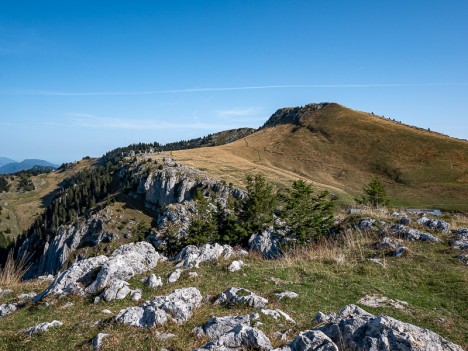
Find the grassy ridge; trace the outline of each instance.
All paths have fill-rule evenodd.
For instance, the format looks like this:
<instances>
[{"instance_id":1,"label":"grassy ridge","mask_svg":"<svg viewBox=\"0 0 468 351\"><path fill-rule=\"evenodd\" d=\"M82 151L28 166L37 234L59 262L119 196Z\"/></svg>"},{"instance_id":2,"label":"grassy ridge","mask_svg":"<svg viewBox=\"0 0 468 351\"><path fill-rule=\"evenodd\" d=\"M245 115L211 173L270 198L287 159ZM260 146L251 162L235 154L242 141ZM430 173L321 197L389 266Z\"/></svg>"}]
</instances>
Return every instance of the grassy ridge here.
<instances>
[{"instance_id":1,"label":"grassy ridge","mask_svg":"<svg viewBox=\"0 0 468 351\"><path fill-rule=\"evenodd\" d=\"M328 189L338 195L345 202L351 201L375 174L383 178L392 199L398 199L398 204L411 206L440 207L445 209L468 210L468 142L409 126L367 113L352 110L337 104L331 104L317 111L313 111L305 107L299 110L300 125L282 124L261 129L255 133L233 143L213 148L198 149L173 152L173 156L179 160L206 170L227 181L239 184L238 179L243 179L246 172L262 172L275 182L282 183L300 178L305 178L321 188Z\"/></svg>"}]
</instances>

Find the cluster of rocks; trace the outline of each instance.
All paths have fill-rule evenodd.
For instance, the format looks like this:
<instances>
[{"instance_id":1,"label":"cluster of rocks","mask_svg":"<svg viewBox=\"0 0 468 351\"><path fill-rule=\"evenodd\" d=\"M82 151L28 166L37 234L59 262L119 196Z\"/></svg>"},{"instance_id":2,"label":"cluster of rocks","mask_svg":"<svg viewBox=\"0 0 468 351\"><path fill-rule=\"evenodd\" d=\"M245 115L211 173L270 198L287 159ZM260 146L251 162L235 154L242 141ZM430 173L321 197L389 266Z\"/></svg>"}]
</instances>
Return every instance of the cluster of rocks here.
<instances>
[{"instance_id":1,"label":"cluster of rocks","mask_svg":"<svg viewBox=\"0 0 468 351\"><path fill-rule=\"evenodd\" d=\"M243 256L248 254L246 251L242 250L236 252L231 246L227 245L220 245L216 243L214 245L206 244L199 247L192 245L187 246L180 251L173 259L178 262L175 267L198 268L201 263L206 262L213 262L219 260L220 258L227 259L234 255Z\"/></svg>"},{"instance_id":2,"label":"cluster of rocks","mask_svg":"<svg viewBox=\"0 0 468 351\"><path fill-rule=\"evenodd\" d=\"M468 249L468 228L462 228L460 229L455 229L451 231L454 236L450 241L451 248L464 250Z\"/></svg>"},{"instance_id":3,"label":"cluster of rocks","mask_svg":"<svg viewBox=\"0 0 468 351\"><path fill-rule=\"evenodd\" d=\"M424 241L436 242L440 242L440 239L431 234L414 229L408 227L400 224L396 224L390 228L393 234L399 237L409 241L419 240Z\"/></svg>"},{"instance_id":4,"label":"cluster of rocks","mask_svg":"<svg viewBox=\"0 0 468 351\"><path fill-rule=\"evenodd\" d=\"M175 290L172 294L164 296L158 296L140 306L122 309L115 318L115 322L138 327L147 327L160 326L166 324L170 318L177 323L182 323L187 321L191 316L194 310L200 306L202 299L202 295L198 289L192 287Z\"/></svg>"},{"instance_id":5,"label":"cluster of rocks","mask_svg":"<svg viewBox=\"0 0 468 351\"><path fill-rule=\"evenodd\" d=\"M123 245L116 249L109 258L102 255L82 260L75 263L69 268L61 273L49 287L35 298L36 302L49 295L62 295L71 293L83 296L87 294L94 294L101 293L100 297L107 301L125 298L129 293L138 294L138 291L132 291L128 286L126 280L137 274L141 274L155 267L160 257L152 245L146 242L140 242Z\"/></svg>"},{"instance_id":6,"label":"cluster of rocks","mask_svg":"<svg viewBox=\"0 0 468 351\"><path fill-rule=\"evenodd\" d=\"M381 252L387 253L387 252L391 253L394 257L399 257L408 253L408 251L409 251L407 247L402 245L402 240L397 239L389 237L384 237L376 244L375 245L375 249L376 249Z\"/></svg>"}]
</instances>

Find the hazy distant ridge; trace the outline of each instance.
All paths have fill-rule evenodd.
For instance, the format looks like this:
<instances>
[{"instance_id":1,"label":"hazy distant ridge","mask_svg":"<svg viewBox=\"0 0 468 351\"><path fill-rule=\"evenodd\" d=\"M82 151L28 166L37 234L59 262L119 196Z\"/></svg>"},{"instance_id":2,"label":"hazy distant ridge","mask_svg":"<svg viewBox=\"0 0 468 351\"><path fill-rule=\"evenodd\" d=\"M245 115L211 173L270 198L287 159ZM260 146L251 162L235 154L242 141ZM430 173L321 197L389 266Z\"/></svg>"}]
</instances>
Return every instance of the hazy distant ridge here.
<instances>
[{"instance_id":1,"label":"hazy distant ridge","mask_svg":"<svg viewBox=\"0 0 468 351\"><path fill-rule=\"evenodd\" d=\"M9 174L31 169L38 166L43 167L48 167L57 168L58 166L47 161L39 159L26 159L20 162L15 161L5 157L0 157L0 174ZM5 163L6 160L9 163Z\"/></svg>"}]
</instances>

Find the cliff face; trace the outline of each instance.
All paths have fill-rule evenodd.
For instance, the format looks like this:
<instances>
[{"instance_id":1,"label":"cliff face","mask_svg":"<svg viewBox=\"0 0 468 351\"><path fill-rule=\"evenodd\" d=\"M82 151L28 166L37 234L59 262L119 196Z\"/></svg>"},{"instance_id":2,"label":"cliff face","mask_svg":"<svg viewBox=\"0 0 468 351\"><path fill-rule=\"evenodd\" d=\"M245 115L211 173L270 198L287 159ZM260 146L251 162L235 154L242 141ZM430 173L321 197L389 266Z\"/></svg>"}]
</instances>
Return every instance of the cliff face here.
<instances>
[{"instance_id":1,"label":"cliff face","mask_svg":"<svg viewBox=\"0 0 468 351\"><path fill-rule=\"evenodd\" d=\"M276 111L267 121L262 128L271 127L281 124L286 124L301 125L301 117L305 114L318 111L330 105L331 103L323 102L321 103L314 103L306 105L302 107L282 108Z\"/></svg>"},{"instance_id":2,"label":"cliff face","mask_svg":"<svg viewBox=\"0 0 468 351\"><path fill-rule=\"evenodd\" d=\"M197 210L196 205L192 200L198 188L202 189L205 195L213 197L221 206L225 206L229 198L233 197L238 199L246 196L244 191L227 185L220 181L211 178L206 174L196 169L180 164L176 164L171 158L163 157L157 170L152 170L146 166L144 162L134 164L136 170L133 175L139 183L135 197L144 201L146 207L152 209L155 217L156 228L151 228L158 233L157 239L163 239L168 228L177 229L179 235L185 235L190 223L190 218ZM34 257L29 270L26 275L27 279L49 274L55 275L73 261L73 256L77 256L76 251L85 247L96 247L99 243L113 241L119 238L118 232L105 230L104 223L109 223L116 214L112 214L109 208L105 208L87 218L79 218L76 224L63 225L55 233L44 238L38 233L31 236L22 244L18 251L18 257L30 258ZM124 235L129 240L134 240L128 230ZM132 172L128 169L122 167L122 176L127 172ZM155 239L149 241L156 243Z\"/></svg>"},{"instance_id":3,"label":"cliff face","mask_svg":"<svg viewBox=\"0 0 468 351\"><path fill-rule=\"evenodd\" d=\"M144 196L145 200L149 205L162 207L171 204L181 203L192 200L197 188L204 189L202 191L215 193L219 201L225 202L230 195L236 198L242 198L246 195L242 190L232 187L226 185L222 182L211 178L206 174L196 169L175 163L172 159L163 158L164 165L161 169L149 174L147 178L142 178L138 187L137 193Z\"/></svg>"}]
</instances>

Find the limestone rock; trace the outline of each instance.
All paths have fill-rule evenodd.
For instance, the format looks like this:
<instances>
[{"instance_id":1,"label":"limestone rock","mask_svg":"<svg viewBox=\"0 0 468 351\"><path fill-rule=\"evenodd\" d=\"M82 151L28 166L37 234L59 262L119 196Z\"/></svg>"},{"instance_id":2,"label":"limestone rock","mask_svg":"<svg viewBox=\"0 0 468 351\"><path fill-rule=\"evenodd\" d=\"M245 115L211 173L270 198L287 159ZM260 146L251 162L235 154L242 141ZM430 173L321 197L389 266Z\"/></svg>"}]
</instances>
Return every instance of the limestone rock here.
<instances>
[{"instance_id":1,"label":"limestone rock","mask_svg":"<svg viewBox=\"0 0 468 351\"><path fill-rule=\"evenodd\" d=\"M143 280L144 284L146 284L149 288L153 289L155 288L163 285L161 277L157 277L155 274L151 274L151 275L144 279Z\"/></svg>"},{"instance_id":2,"label":"limestone rock","mask_svg":"<svg viewBox=\"0 0 468 351\"><path fill-rule=\"evenodd\" d=\"M273 309L262 309L261 312L263 314L269 316L276 320L280 319L284 319L286 321L290 323L296 324L296 322L287 314L281 310L279 309L271 310Z\"/></svg>"},{"instance_id":3,"label":"limestone rock","mask_svg":"<svg viewBox=\"0 0 468 351\"><path fill-rule=\"evenodd\" d=\"M436 242L440 242L440 239L430 234L416 230L416 229L409 228L403 225L398 224L393 226L392 225L391 229L394 233L396 235L410 241L416 240Z\"/></svg>"},{"instance_id":4,"label":"limestone rock","mask_svg":"<svg viewBox=\"0 0 468 351\"><path fill-rule=\"evenodd\" d=\"M250 326L251 322L259 318L259 314L255 313L256 314L243 315L235 316L213 317L207 322L203 325L198 327L193 330L193 333L200 337L204 335L208 336L211 339L216 339L227 333L235 327L239 325Z\"/></svg>"},{"instance_id":5,"label":"limestone rock","mask_svg":"<svg viewBox=\"0 0 468 351\"><path fill-rule=\"evenodd\" d=\"M106 288L115 287L111 289L117 289L120 283L116 281L124 281L132 277L137 274L140 274L155 267L158 261L159 255L149 243L143 242L122 245L114 251L111 257L107 257L102 255L86 259L75 263L69 268L60 274L52 284L43 292L36 297L33 301L38 301L49 295L59 295L72 293L83 296L87 293L94 294L102 291ZM113 294L113 290L108 292L108 298Z\"/></svg>"},{"instance_id":6,"label":"limestone rock","mask_svg":"<svg viewBox=\"0 0 468 351\"><path fill-rule=\"evenodd\" d=\"M365 295L365 296L361 298L358 302L359 304L367 306L376 308L379 307L392 307L396 309L400 309L402 310L407 308L408 307L408 303L404 301L389 298L384 296L376 295Z\"/></svg>"},{"instance_id":7,"label":"limestone rock","mask_svg":"<svg viewBox=\"0 0 468 351\"><path fill-rule=\"evenodd\" d=\"M228 271L231 272L235 272L241 270L244 264L242 260L236 260L232 262L228 268Z\"/></svg>"},{"instance_id":8,"label":"limestone rock","mask_svg":"<svg viewBox=\"0 0 468 351\"><path fill-rule=\"evenodd\" d=\"M462 255L458 255L457 258L458 259L464 263L464 264L468 265L468 254L460 254Z\"/></svg>"},{"instance_id":9,"label":"limestone rock","mask_svg":"<svg viewBox=\"0 0 468 351\"><path fill-rule=\"evenodd\" d=\"M468 249L468 228L460 228L462 229L458 229L452 230L452 232L455 236L450 241L451 248L464 250Z\"/></svg>"},{"instance_id":10,"label":"limestone rock","mask_svg":"<svg viewBox=\"0 0 468 351\"><path fill-rule=\"evenodd\" d=\"M209 343L202 348L195 350L198 351L234 351L249 350L268 351L272 349L270 341L263 332L258 329L243 325L238 325L227 333L222 335L215 341Z\"/></svg>"},{"instance_id":11,"label":"limestone rock","mask_svg":"<svg viewBox=\"0 0 468 351\"><path fill-rule=\"evenodd\" d=\"M191 317L193 310L199 307L202 301L202 297L198 289L193 288L176 289L173 293L165 296L158 296L151 300L140 306L122 309L115 318L116 322L139 327L151 327L165 324L170 317L177 323L182 323L186 321Z\"/></svg>"},{"instance_id":12,"label":"limestone rock","mask_svg":"<svg viewBox=\"0 0 468 351\"><path fill-rule=\"evenodd\" d=\"M178 269L177 268L174 272L169 275L168 280L169 283L174 283L178 281L183 271L184 270Z\"/></svg>"},{"instance_id":13,"label":"limestone rock","mask_svg":"<svg viewBox=\"0 0 468 351\"><path fill-rule=\"evenodd\" d=\"M440 336L433 332L395 319L384 315L375 316L365 311L354 305L348 305L341 310L335 318L331 317L329 322L324 325L317 328L330 338L341 350L352 350L373 351L388 350L441 351L462 351L462 348L444 339Z\"/></svg>"},{"instance_id":14,"label":"limestone rock","mask_svg":"<svg viewBox=\"0 0 468 351\"><path fill-rule=\"evenodd\" d=\"M105 333L100 333L92 340L93 350L94 351L99 351L102 345L103 339L110 335Z\"/></svg>"},{"instance_id":15,"label":"limestone rock","mask_svg":"<svg viewBox=\"0 0 468 351\"><path fill-rule=\"evenodd\" d=\"M17 310L17 306L18 305L9 303L10 304L1 304L0 307L0 317L7 315L16 311Z\"/></svg>"},{"instance_id":16,"label":"limestone rock","mask_svg":"<svg viewBox=\"0 0 468 351\"><path fill-rule=\"evenodd\" d=\"M246 289L242 288L231 287L224 292L218 295L214 303L215 304L222 304L231 305L244 304L252 307L259 308L265 308L269 300L259 296L252 292Z\"/></svg>"},{"instance_id":17,"label":"limestone rock","mask_svg":"<svg viewBox=\"0 0 468 351\"><path fill-rule=\"evenodd\" d=\"M322 332L318 330L308 330L303 332L302 332L288 345L278 349L272 351L340 351L337 345L327 336Z\"/></svg>"},{"instance_id":18,"label":"limestone rock","mask_svg":"<svg viewBox=\"0 0 468 351\"><path fill-rule=\"evenodd\" d=\"M64 324L60 321L54 320L51 322L44 322L32 327L26 329L25 332L30 335L32 335L41 332L48 332L49 328L53 327L57 327L62 325Z\"/></svg>"},{"instance_id":19,"label":"limestone rock","mask_svg":"<svg viewBox=\"0 0 468 351\"><path fill-rule=\"evenodd\" d=\"M274 259L280 257L282 254L280 246L281 242L281 237L277 231L272 227L270 227L258 234L254 234L249 238L248 245L250 250L259 252L264 257L268 259Z\"/></svg>"},{"instance_id":20,"label":"limestone rock","mask_svg":"<svg viewBox=\"0 0 468 351\"><path fill-rule=\"evenodd\" d=\"M431 229L437 230L443 232L448 232L450 227L449 223L445 222L441 220L434 219L430 219L424 216L417 220L418 223L427 227Z\"/></svg>"},{"instance_id":21,"label":"limestone rock","mask_svg":"<svg viewBox=\"0 0 468 351\"><path fill-rule=\"evenodd\" d=\"M37 293L33 292L29 293L23 293L18 295L17 298L18 300L22 301L30 299L32 299L37 296Z\"/></svg>"},{"instance_id":22,"label":"limestone rock","mask_svg":"<svg viewBox=\"0 0 468 351\"><path fill-rule=\"evenodd\" d=\"M175 267L198 268L201 263L205 262L216 261L220 259L220 258L227 259L232 255L234 251L231 246L227 245L222 246L216 243L214 245L206 244L199 247L192 245L190 245L184 248L175 256L175 260L180 262Z\"/></svg>"},{"instance_id":23,"label":"limestone rock","mask_svg":"<svg viewBox=\"0 0 468 351\"><path fill-rule=\"evenodd\" d=\"M370 218L366 218L368 219L361 219L358 224L357 226L359 230L364 231L366 231L374 229L374 224L376 221L377 220Z\"/></svg>"},{"instance_id":24,"label":"limestone rock","mask_svg":"<svg viewBox=\"0 0 468 351\"><path fill-rule=\"evenodd\" d=\"M287 298L294 299L299 297L300 296L296 293L291 291L286 291L279 293L275 293L275 295L278 299L279 300L283 300L281 299Z\"/></svg>"}]
</instances>

